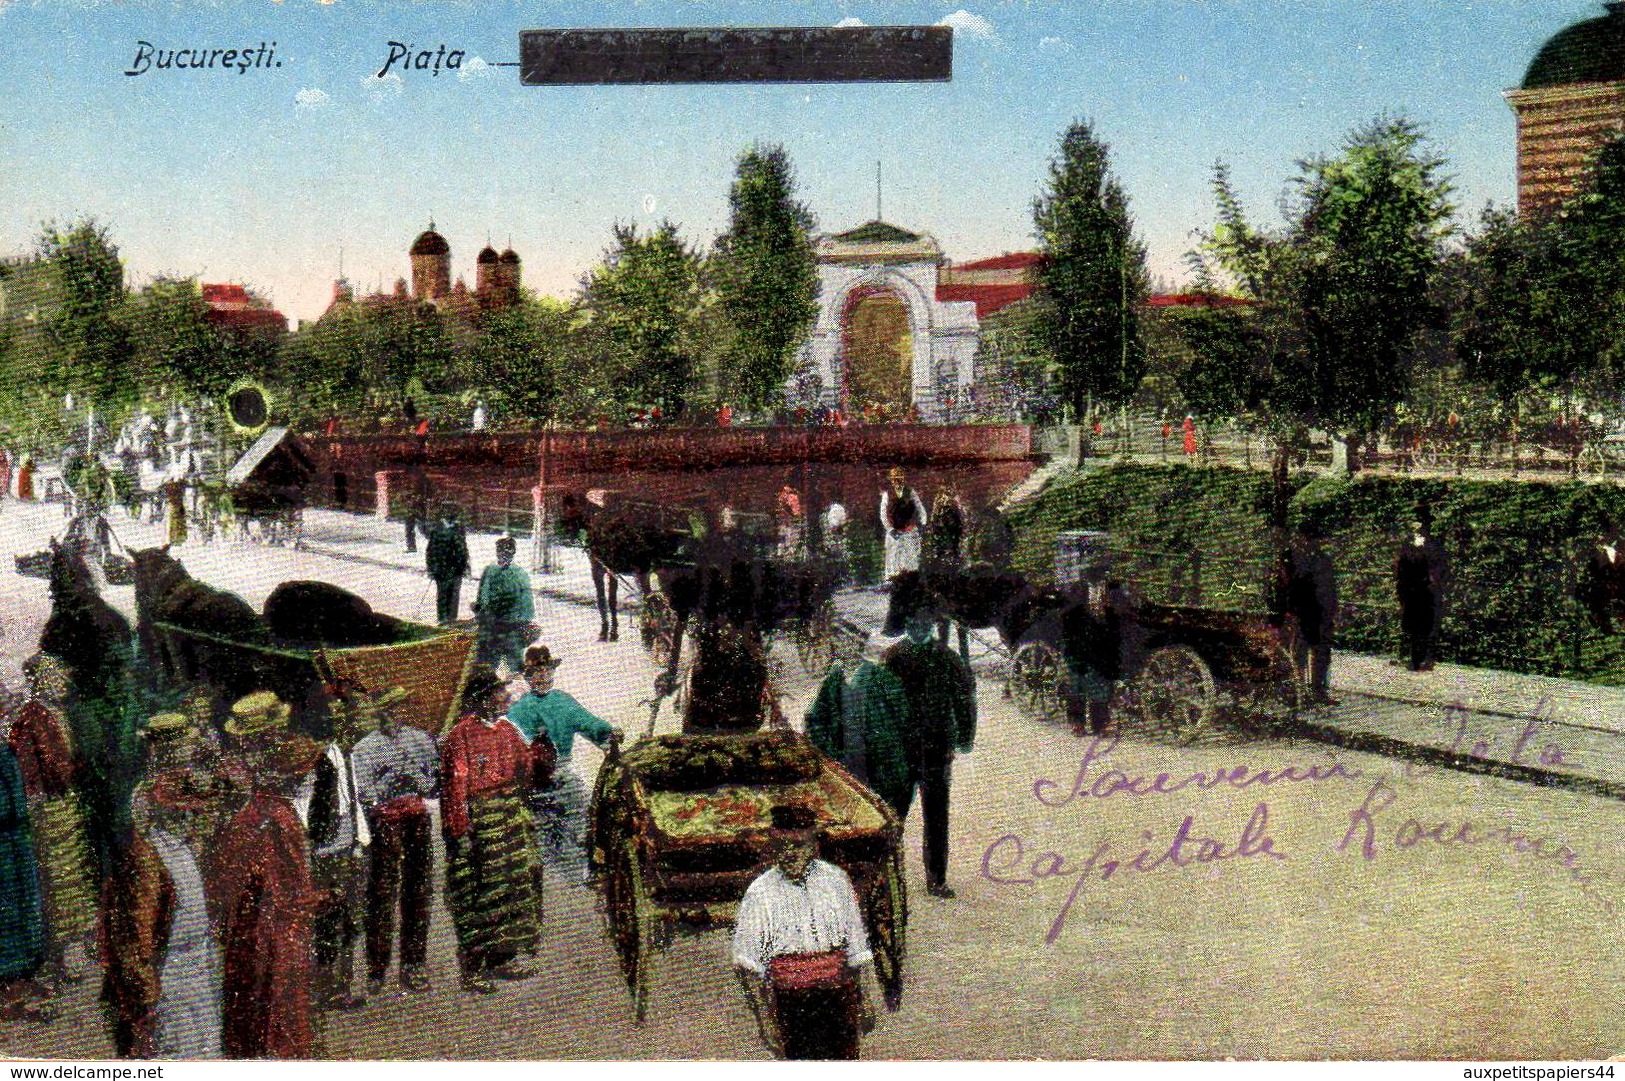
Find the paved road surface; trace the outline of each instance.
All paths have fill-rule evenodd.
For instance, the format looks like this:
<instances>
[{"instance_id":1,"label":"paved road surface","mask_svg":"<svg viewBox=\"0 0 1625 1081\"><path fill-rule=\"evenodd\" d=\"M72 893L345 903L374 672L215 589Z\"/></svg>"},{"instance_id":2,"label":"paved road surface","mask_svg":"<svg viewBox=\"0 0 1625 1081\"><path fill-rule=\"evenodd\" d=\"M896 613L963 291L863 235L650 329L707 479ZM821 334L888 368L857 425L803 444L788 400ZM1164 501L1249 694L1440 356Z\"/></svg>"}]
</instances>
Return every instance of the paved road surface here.
<instances>
[{"instance_id":1,"label":"paved road surface","mask_svg":"<svg viewBox=\"0 0 1625 1081\"><path fill-rule=\"evenodd\" d=\"M1625 978L1620 971L1625 835L1619 801L1291 741L1220 742L1179 750L1133 743L1091 748L1065 730L1023 717L1002 697L990 662L984 662L977 749L955 764L951 874L958 900L932 900L922 890L917 815L906 830L912 921L907 999L864 1045L866 1057L1117 1057L1140 1058L1592 1057L1625 1051ZM431 945L431 994L382 1000L326 1023L326 1052L333 1057L765 1058L726 964L720 932L678 938L655 962L648 1023L635 1025L590 893L551 882L542 977L480 999L456 991L450 920L437 908ZM191 571L259 603L285 577L325 577L361 592L383 611L425 619L434 603L421 574L308 552L221 545L176 550ZM539 610L549 644L566 658L558 682L606 717L635 730L653 673L634 638L598 644L596 615L579 603L545 599ZM45 583L10 573L12 554L37 548L62 519L9 503L0 516L0 678L13 680L47 613ZM112 1050L91 981L75 989L60 1020L46 1027L0 1026L0 1049L11 1054L102 1057ZM786 653L791 716L799 717L814 687ZM1407 715L1410 731L1434 724L1431 710L1391 702L1366 715ZM595 770L596 755L577 754L577 769ZM475 562L488 558L490 538L478 539ZM1165 854L1183 827L1178 861ZM1233 781L1210 785L1219 769Z\"/></svg>"}]
</instances>

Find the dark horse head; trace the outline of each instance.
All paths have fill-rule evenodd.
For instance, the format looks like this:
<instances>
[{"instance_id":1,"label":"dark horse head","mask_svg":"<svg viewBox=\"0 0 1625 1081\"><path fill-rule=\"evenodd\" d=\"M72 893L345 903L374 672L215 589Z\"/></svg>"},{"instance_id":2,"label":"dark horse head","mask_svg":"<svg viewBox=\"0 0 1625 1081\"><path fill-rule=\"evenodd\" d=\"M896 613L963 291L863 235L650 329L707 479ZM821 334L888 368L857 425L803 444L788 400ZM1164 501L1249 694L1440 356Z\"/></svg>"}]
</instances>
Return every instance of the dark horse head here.
<instances>
[{"instance_id":1,"label":"dark horse head","mask_svg":"<svg viewBox=\"0 0 1625 1081\"><path fill-rule=\"evenodd\" d=\"M58 657L73 670L76 682L81 679L94 680L122 668L131 633L127 620L99 594L87 563L73 547L52 541L49 578L52 612L46 623L40 642L41 651Z\"/></svg>"}]
</instances>

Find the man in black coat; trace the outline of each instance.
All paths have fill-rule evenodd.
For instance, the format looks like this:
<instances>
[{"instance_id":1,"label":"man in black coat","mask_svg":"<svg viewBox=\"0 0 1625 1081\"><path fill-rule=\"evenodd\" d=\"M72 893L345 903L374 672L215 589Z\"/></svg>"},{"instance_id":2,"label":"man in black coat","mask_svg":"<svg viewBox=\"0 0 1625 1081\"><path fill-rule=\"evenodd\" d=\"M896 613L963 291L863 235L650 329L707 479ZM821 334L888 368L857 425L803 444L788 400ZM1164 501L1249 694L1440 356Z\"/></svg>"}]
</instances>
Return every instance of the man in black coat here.
<instances>
[{"instance_id":1,"label":"man in black coat","mask_svg":"<svg viewBox=\"0 0 1625 1081\"><path fill-rule=\"evenodd\" d=\"M426 566L429 575L436 585L437 621L443 625L454 622L458 615L462 580L471 569L465 531L452 504L444 504L441 509L439 520L430 525L427 531Z\"/></svg>"},{"instance_id":2,"label":"man in black coat","mask_svg":"<svg viewBox=\"0 0 1625 1081\"><path fill-rule=\"evenodd\" d=\"M1437 643L1444 610L1445 582L1447 571L1445 555L1439 542L1429 535L1427 522L1418 518L1410 523L1410 535L1401 545L1395 560L1394 575L1400 609L1404 651L1412 671L1432 670L1437 659Z\"/></svg>"},{"instance_id":3,"label":"man in black coat","mask_svg":"<svg viewBox=\"0 0 1625 1081\"><path fill-rule=\"evenodd\" d=\"M1614 631L1614 618L1625 598L1625 551L1620 550L1618 529L1605 520L1601 525L1597 542L1591 552L1579 584L1579 598L1586 608L1595 627L1604 635L1612 635Z\"/></svg>"},{"instance_id":4,"label":"man in black coat","mask_svg":"<svg viewBox=\"0 0 1625 1081\"><path fill-rule=\"evenodd\" d=\"M1325 705L1336 705L1329 692L1329 670L1338 604L1338 592L1332 561L1322 548L1318 530L1305 526L1294 532L1278 563L1274 610L1277 616L1294 616L1296 626L1292 644L1294 661L1300 673L1308 666L1310 701Z\"/></svg>"},{"instance_id":5,"label":"man in black coat","mask_svg":"<svg viewBox=\"0 0 1625 1081\"><path fill-rule=\"evenodd\" d=\"M928 892L935 897L950 898L955 894L946 881L949 832L949 797L952 763L956 752L969 753L974 743L976 721L975 680L966 662L934 638L930 613L918 610L907 617L907 636L887 651L882 664L901 682L908 704L908 723L903 736L910 781L904 814L917 784L924 812L924 858Z\"/></svg>"}]
</instances>

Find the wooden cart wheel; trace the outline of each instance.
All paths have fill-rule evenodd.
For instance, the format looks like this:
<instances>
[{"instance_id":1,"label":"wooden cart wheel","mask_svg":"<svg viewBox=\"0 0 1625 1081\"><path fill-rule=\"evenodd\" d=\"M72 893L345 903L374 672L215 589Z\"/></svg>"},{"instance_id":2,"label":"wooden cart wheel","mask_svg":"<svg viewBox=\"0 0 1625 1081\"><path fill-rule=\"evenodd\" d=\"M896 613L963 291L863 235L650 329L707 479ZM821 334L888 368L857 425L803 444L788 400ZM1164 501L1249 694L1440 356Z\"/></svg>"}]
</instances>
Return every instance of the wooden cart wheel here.
<instances>
[{"instance_id":1,"label":"wooden cart wheel","mask_svg":"<svg viewBox=\"0 0 1625 1081\"><path fill-rule=\"evenodd\" d=\"M1021 707L1027 712L1050 722L1058 723L1066 719L1066 694L1069 680L1066 663L1056 648L1045 642L1035 641L1022 644L1010 661L1008 683Z\"/></svg>"},{"instance_id":2,"label":"wooden cart wheel","mask_svg":"<svg viewBox=\"0 0 1625 1081\"><path fill-rule=\"evenodd\" d=\"M1136 695L1144 724L1156 736L1180 746L1190 743L1208 723L1214 711L1217 691L1210 667L1195 650L1186 645L1168 645L1155 650L1146 660L1136 678Z\"/></svg>"},{"instance_id":3,"label":"wooden cart wheel","mask_svg":"<svg viewBox=\"0 0 1625 1081\"><path fill-rule=\"evenodd\" d=\"M834 631L836 614L832 603L825 602L810 616L799 624L795 636L795 642L799 659L804 671L811 677L820 678L827 673L834 659Z\"/></svg>"},{"instance_id":4,"label":"wooden cart wheel","mask_svg":"<svg viewBox=\"0 0 1625 1081\"><path fill-rule=\"evenodd\" d=\"M649 937L648 901L644 894L636 841L628 838L612 857L604 880L605 900L610 927L622 973L632 996L636 1021L641 1024L646 1018Z\"/></svg>"}]
</instances>

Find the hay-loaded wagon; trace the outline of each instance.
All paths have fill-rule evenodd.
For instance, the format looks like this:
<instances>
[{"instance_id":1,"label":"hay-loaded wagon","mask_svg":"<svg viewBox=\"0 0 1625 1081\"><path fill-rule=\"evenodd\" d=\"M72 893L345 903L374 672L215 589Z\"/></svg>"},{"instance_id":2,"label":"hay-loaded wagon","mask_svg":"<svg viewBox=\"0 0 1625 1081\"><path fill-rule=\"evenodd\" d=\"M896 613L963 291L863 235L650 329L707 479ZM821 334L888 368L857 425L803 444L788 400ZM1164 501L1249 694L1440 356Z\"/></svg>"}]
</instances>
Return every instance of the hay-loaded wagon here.
<instances>
[{"instance_id":1,"label":"hay-loaded wagon","mask_svg":"<svg viewBox=\"0 0 1625 1081\"><path fill-rule=\"evenodd\" d=\"M1140 598L1133 581L1111 581L1107 603L1110 617L1092 616L1087 607L1088 584L1074 581L1060 587L1066 601L1027 628L1009 663L1009 686L1020 704L1031 713L1051 720L1065 720L1079 693L1078 674L1091 665L1086 653L1106 641L1118 648L1118 676L1111 697L1112 723L1120 730L1179 745L1191 743L1221 715L1245 726L1295 720L1302 701L1302 675L1290 649L1296 630L1291 616L1278 616L1254 607L1227 608L1150 602ZM1094 533L1094 560L1104 555L1107 537ZM1097 634L1102 617L1111 619L1111 629L1104 635Z\"/></svg>"},{"instance_id":2,"label":"hay-loaded wagon","mask_svg":"<svg viewBox=\"0 0 1625 1081\"><path fill-rule=\"evenodd\" d=\"M693 735L648 737L627 749L613 748L599 772L590 818L589 848L614 946L640 1022L645 1016L652 958L677 929L730 928L747 887L774 862L773 842L768 830L773 806L811 806L819 821L820 857L845 869L854 884L874 952L877 975L891 1009L900 1003L908 907L901 865L901 822L881 800L822 754L803 735L784 729L736 736Z\"/></svg>"}]
</instances>

